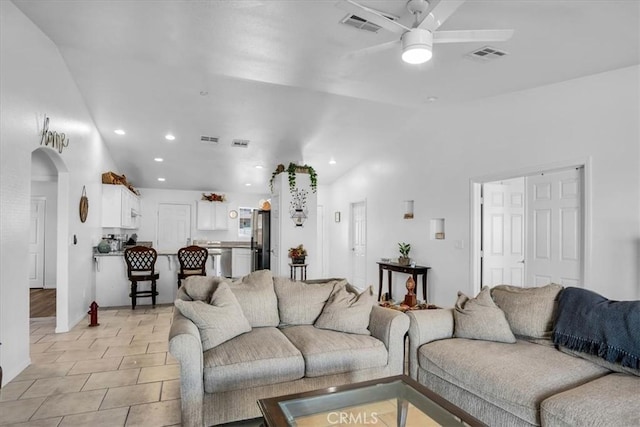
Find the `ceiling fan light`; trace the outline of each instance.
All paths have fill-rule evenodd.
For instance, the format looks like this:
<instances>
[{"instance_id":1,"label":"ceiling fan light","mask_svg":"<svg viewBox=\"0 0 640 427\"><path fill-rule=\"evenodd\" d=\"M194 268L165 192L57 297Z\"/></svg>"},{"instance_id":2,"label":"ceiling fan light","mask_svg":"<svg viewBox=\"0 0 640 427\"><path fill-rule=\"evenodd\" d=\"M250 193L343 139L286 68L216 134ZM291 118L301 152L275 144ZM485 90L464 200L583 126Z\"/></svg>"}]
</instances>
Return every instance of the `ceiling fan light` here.
<instances>
[{"instance_id":1,"label":"ceiling fan light","mask_svg":"<svg viewBox=\"0 0 640 427\"><path fill-rule=\"evenodd\" d=\"M428 61L432 58L432 51L428 48L414 46L404 50L402 54L402 60L409 64L415 65L424 63Z\"/></svg>"},{"instance_id":2,"label":"ceiling fan light","mask_svg":"<svg viewBox=\"0 0 640 427\"><path fill-rule=\"evenodd\" d=\"M421 64L430 60L432 56L432 49L433 37L431 32L423 29L416 28L402 35L402 48L403 46L402 60L407 63L412 64Z\"/></svg>"}]
</instances>

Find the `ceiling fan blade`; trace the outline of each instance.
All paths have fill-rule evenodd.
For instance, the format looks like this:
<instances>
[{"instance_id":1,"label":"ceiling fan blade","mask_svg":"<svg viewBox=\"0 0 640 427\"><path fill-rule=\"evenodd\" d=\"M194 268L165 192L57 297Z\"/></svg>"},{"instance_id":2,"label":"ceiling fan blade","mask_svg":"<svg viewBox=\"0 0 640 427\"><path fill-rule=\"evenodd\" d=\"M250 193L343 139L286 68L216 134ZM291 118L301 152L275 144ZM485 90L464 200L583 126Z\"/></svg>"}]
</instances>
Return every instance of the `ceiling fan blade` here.
<instances>
[{"instance_id":1,"label":"ceiling fan blade","mask_svg":"<svg viewBox=\"0 0 640 427\"><path fill-rule=\"evenodd\" d=\"M508 41L512 36L515 30L455 30L451 31L437 31L433 33L433 43L453 43L476 42L493 42Z\"/></svg>"},{"instance_id":2,"label":"ceiling fan blade","mask_svg":"<svg viewBox=\"0 0 640 427\"><path fill-rule=\"evenodd\" d=\"M397 22L387 18L381 13L375 10L359 4L351 0L344 0L336 4L336 6L359 17L375 24L387 30L395 33L402 34L411 29Z\"/></svg>"},{"instance_id":3,"label":"ceiling fan blade","mask_svg":"<svg viewBox=\"0 0 640 427\"><path fill-rule=\"evenodd\" d=\"M424 13L426 16L418 26L417 28L426 29L433 32L445 22L466 0L433 0L430 4L428 9Z\"/></svg>"},{"instance_id":4,"label":"ceiling fan blade","mask_svg":"<svg viewBox=\"0 0 640 427\"><path fill-rule=\"evenodd\" d=\"M401 43L400 40L397 40L389 42L380 44L365 48L350 52L344 56L349 59L354 59L362 57L368 55L373 54L387 50Z\"/></svg>"}]
</instances>

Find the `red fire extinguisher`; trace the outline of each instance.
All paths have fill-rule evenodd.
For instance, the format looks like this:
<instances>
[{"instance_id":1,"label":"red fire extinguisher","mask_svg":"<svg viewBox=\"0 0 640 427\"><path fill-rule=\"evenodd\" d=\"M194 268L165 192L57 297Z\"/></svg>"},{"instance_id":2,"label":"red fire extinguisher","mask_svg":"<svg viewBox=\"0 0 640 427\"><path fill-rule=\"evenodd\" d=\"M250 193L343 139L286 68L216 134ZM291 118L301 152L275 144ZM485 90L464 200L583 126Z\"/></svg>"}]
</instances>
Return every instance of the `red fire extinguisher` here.
<instances>
[{"instance_id":1,"label":"red fire extinguisher","mask_svg":"<svg viewBox=\"0 0 640 427\"><path fill-rule=\"evenodd\" d=\"M89 309L88 313L90 316L90 322L89 327L99 326L98 319L98 308L99 308L98 304L94 301L93 301L90 306L90 311Z\"/></svg>"}]
</instances>

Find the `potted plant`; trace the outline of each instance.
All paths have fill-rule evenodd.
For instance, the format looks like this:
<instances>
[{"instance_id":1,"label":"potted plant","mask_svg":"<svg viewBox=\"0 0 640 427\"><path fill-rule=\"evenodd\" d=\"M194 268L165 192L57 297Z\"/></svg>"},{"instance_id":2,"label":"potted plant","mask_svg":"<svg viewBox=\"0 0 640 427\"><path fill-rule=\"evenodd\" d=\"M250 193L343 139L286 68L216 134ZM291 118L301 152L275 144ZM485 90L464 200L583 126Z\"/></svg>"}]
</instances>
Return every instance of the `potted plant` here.
<instances>
[{"instance_id":1,"label":"potted plant","mask_svg":"<svg viewBox=\"0 0 640 427\"><path fill-rule=\"evenodd\" d=\"M288 257L292 259L292 263L295 264L304 264L305 262L305 258L307 254L307 252L302 243L296 247L288 249Z\"/></svg>"},{"instance_id":2,"label":"potted plant","mask_svg":"<svg viewBox=\"0 0 640 427\"><path fill-rule=\"evenodd\" d=\"M398 263L401 265L408 265L411 263L411 259L409 257L409 253L411 249L411 245L407 243L401 242L402 243L398 243L399 249L399 251L401 255L398 259Z\"/></svg>"},{"instance_id":3,"label":"potted plant","mask_svg":"<svg viewBox=\"0 0 640 427\"><path fill-rule=\"evenodd\" d=\"M311 189L314 194L317 189L317 174L315 170L312 166L306 165L298 165L291 162L285 170L284 164L279 164L273 172L270 181L270 188L273 193L273 182L276 176L280 173L287 171L288 175L289 188L292 193L296 190L296 173L305 173L309 174L311 183Z\"/></svg>"}]
</instances>

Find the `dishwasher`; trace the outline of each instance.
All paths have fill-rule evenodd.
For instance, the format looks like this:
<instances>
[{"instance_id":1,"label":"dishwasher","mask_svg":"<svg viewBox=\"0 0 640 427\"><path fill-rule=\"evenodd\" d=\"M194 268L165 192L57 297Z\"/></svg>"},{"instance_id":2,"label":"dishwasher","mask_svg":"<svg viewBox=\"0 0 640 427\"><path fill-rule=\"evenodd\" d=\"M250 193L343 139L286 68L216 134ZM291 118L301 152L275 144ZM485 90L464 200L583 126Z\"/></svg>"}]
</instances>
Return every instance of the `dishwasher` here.
<instances>
[{"instance_id":1,"label":"dishwasher","mask_svg":"<svg viewBox=\"0 0 640 427\"><path fill-rule=\"evenodd\" d=\"M209 248L208 251L212 258L213 262L213 274L216 276L232 278L232 252L231 248Z\"/></svg>"}]
</instances>

